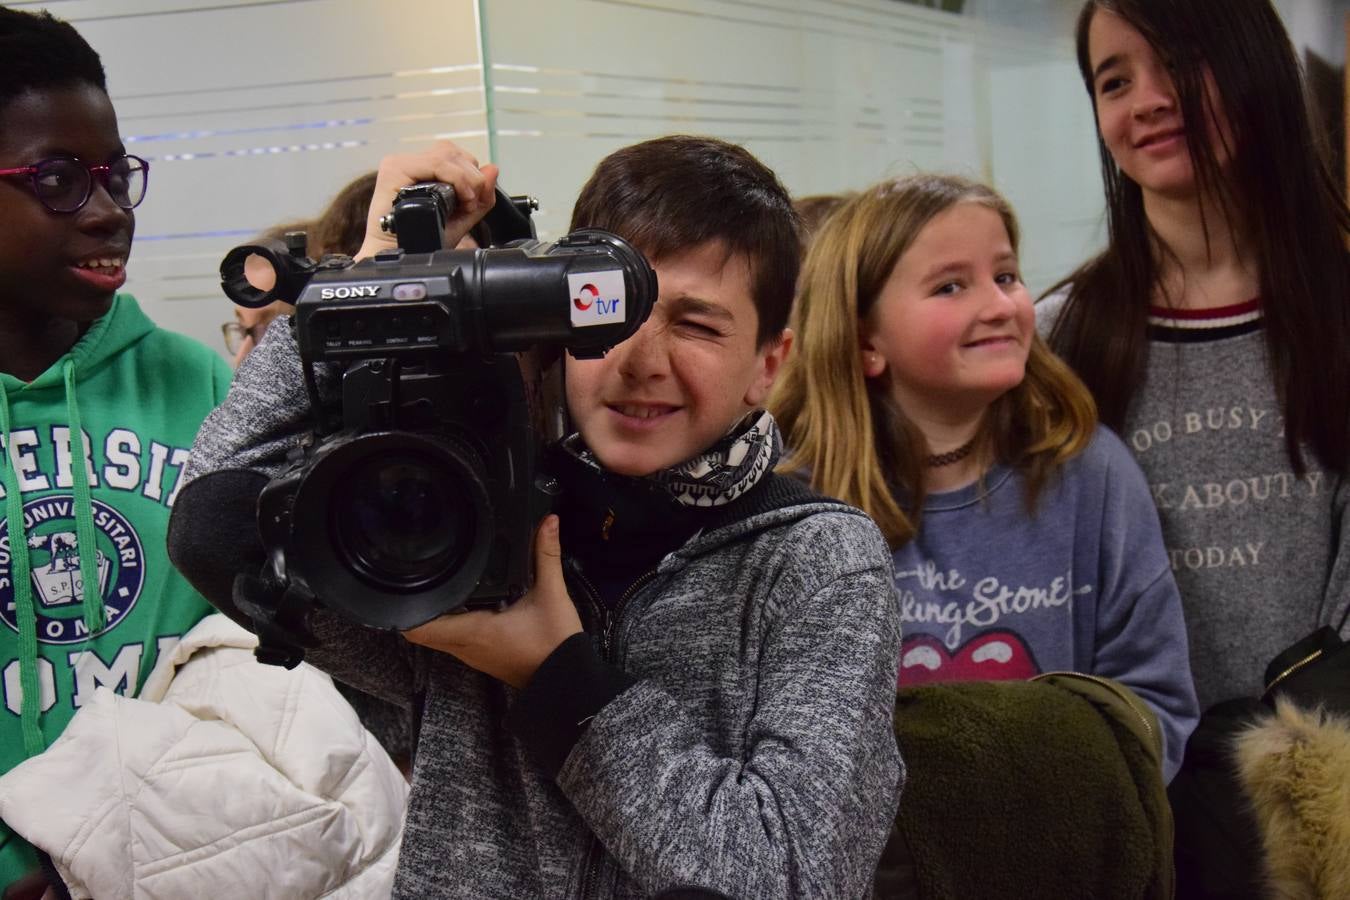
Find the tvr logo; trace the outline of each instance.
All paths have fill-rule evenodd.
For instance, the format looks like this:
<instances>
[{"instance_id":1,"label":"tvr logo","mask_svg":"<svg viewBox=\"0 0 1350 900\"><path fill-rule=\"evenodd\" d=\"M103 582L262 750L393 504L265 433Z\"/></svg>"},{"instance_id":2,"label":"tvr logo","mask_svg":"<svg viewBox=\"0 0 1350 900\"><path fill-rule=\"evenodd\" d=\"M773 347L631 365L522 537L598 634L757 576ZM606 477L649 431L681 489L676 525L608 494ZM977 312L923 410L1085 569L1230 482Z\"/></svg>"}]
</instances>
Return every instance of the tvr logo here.
<instances>
[{"instance_id":1,"label":"tvr logo","mask_svg":"<svg viewBox=\"0 0 1350 900\"><path fill-rule=\"evenodd\" d=\"M606 299L602 297L599 290L595 285L589 283L582 286L579 296L573 298L573 304L576 310L585 312L594 307L597 315L605 315L617 311L622 298Z\"/></svg>"},{"instance_id":2,"label":"tvr logo","mask_svg":"<svg viewBox=\"0 0 1350 900\"><path fill-rule=\"evenodd\" d=\"M568 274L568 284L572 297L571 324L575 327L585 327L625 322L626 312L624 307L625 287L622 270Z\"/></svg>"}]
</instances>

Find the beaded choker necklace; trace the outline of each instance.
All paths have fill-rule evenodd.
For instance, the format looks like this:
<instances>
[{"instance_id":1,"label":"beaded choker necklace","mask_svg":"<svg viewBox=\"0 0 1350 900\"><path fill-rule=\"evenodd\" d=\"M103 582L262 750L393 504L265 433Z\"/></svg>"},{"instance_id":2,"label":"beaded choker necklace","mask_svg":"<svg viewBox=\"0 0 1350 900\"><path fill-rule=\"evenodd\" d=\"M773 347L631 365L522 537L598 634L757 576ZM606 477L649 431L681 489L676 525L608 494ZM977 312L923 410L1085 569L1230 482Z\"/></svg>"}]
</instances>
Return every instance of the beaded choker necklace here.
<instances>
[{"instance_id":1,"label":"beaded choker necklace","mask_svg":"<svg viewBox=\"0 0 1350 900\"><path fill-rule=\"evenodd\" d=\"M953 450L944 453L928 455L924 458L925 467L932 468L943 467L957 462L968 456L974 448L977 439L973 437L970 441Z\"/></svg>"}]
</instances>

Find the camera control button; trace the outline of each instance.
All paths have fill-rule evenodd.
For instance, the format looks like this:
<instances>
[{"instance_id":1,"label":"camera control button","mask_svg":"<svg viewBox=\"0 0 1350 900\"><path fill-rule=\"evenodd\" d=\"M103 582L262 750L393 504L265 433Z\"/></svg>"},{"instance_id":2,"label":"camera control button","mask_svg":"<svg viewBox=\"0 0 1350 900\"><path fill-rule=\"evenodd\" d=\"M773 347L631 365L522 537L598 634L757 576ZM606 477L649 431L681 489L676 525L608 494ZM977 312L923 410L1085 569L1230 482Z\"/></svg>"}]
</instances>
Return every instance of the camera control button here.
<instances>
[{"instance_id":1,"label":"camera control button","mask_svg":"<svg viewBox=\"0 0 1350 900\"><path fill-rule=\"evenodd\" d=\"M393 299L400 301L413 301L426 299L427 293L427 289L425 284L418 282L413 283L406 283L395 285L392 292Z\"/></svg>"}]
</instances>

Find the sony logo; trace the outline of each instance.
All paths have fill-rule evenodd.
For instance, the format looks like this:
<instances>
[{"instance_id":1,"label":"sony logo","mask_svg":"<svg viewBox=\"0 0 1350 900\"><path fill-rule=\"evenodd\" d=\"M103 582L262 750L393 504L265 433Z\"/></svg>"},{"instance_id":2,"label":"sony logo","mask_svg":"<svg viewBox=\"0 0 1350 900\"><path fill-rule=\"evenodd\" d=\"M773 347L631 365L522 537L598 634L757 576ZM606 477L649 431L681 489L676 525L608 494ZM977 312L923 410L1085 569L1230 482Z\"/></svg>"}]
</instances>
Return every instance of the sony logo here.
<instances>
[{"instance_id":1,"label":"sony logo","mask_svg":"<svg viewBox=\"0 0 1350 900\"><path fill-rule=\"evenodd\" d=\"M376 285L361 286L326 288L321 289L320 297L324 300L343 299L351 299L367 297L373 298L379 296L380 288L377 284Z\"/></svg>"}]
</instances>

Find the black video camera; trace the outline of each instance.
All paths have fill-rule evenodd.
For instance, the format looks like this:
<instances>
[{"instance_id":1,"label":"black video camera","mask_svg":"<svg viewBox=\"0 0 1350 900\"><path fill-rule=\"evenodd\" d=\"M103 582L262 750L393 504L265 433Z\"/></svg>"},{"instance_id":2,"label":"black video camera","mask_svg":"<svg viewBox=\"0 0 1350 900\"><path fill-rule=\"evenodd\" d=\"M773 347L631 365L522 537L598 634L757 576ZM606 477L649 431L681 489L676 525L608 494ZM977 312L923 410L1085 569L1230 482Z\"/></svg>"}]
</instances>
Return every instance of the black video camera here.
<instances>
[{"instance_id":1,"label":"black video camera","mask_svg":"<svg viewBox=\"0 0 1350 900\"><path fill-rule=\"evenodd\" d=\"M222 286L234 302L254 308L279 299L296 305L291 321L316 422L311 433L292 454L292 466L268 483L258 500L258 527L270 559L261 577L239 576L234 601L259 626L259 660L293 666L310 640L305 618L315 602L368 627L404 630L460 608L496 608L522 595L532 579L532 534L558 491L543 466L545 450L565 433L560 349L580 358L598 357L633 334L646 319L657 296L656 276L642 255L621 238L599 230L580 230L551 243L535 241L529 201L499 194L490 231L498 238L520 238L501 248L438 250L454 196L446 184L405 187L384 226L398 236L399 246L356 263L345 257L306 258L302 233L234 248L221 263ZM340 405L320 397L316 365L341 367ZM246 264L255 256L269 263L276 285L266 291L250 284Z\"/></svg>"}]
</instances>

